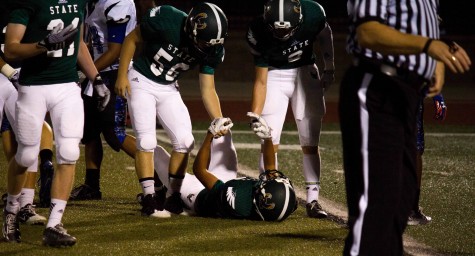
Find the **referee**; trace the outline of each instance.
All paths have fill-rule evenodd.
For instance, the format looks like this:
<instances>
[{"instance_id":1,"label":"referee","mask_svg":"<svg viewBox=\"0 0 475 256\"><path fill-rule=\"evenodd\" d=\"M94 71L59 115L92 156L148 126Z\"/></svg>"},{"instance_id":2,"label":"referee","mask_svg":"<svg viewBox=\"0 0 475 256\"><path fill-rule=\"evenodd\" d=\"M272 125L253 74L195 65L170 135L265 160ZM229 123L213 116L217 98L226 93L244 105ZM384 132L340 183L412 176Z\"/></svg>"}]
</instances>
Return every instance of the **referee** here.
<instances>
[{"instance_id":1,"label":"referee","mask_svg":"<svg viewBox=\"0 0 475 256\"><path fill-rule=\"evenodd\" d=\"M416 195L416 116L419 98L425 93L431 97L441 92L443 82L430 82L436 69L443 72L445 67L455 73L463 73L469 69L471 62L464 49L454 42L444 42L439 40L438 13L438 0L403 1L399 0L349 0L347 4L350 23L347 50L353 55L354 63L346 72L341 83L339 107L343 146L344 165L350 230L345 243L344 255L403 255L402 235L407 224L407 219Z\"/></svg>"}]
</instances>

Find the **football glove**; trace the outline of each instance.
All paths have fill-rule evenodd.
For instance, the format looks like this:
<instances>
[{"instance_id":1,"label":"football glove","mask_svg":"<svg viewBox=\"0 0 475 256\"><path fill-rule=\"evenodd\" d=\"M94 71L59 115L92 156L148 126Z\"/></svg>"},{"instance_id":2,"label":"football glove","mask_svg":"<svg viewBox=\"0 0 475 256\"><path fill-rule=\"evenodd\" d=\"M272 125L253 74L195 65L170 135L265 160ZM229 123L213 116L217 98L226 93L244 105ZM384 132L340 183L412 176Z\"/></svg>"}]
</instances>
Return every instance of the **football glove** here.
<instances>
[{"instance_id":1,"label":"football glove","mask_svg":"<svg viewBox=\"0 0 475 256\"><path fill-rule=\"evenodd\" d=\"M210 127L209 125L208 131L212 133L215 139L221 136L226 133L232 128L233 124L230 118L220 117L221 118L216 118L212 121Z\"/></svg>"},{"instance_id":2,"label":"football glove","mask_svg":"<svg viewBox=\"0 0 475 256\"><path fill-rule=\"evenodd\" d=\"M8 64L6 62L2 67L0 71L0 72L8 78L15 88L18 88L19 83L18 85L19 74L18 70L15 69Z\"/></svg>"},{"instance_id":3,"label":"football glove","mask_svg":"<svg viewBox=\"0 0 475 256\"><path fill-rule=\"evenodd\" d=\"M100 75L98 73L95 78L93 84L93 90L94 88L93 96L97 101L97 107L99 111L103 111L109 102L110 98L110 91L104 83Z\"/></svg>"},{"instance_id":4,"label":"football glove","mask_svg":"<svg viewBox=\"0 0 475 256\"><path fill-rule=\"evenodd\" d=\"M38 42L38 46L45 48L49 51L53 51L63 49L67 47L72 43L73 43L77 33L78 33L78 27L71 24L61 30L62 24L58 24L58 25L54 27L52 31L42 40Z\"/></svg>"},{"instance_id":5,"label":"football glove","mask_svg":"<svg viewBox=\"0 0 475 256\"><path fill-rule=\"evenodd\" d=\"M266 122L262 117L257 114L253 112L247 112L247 116L251 118L251 121L250 126L253 131L259 138L263 139L267 139L272 137L271 133L272 129L268 126Z\"/></svg>"},{"instance_id":6,"label":"football glove","mask_svg":"<svg viewBox=\"0 0 475 256\"><path fill-rule=\"evenodd\" d=\"M439 94L433 97L433 99L435 112L434 119L437 120L441 120L441 121L445 120L447 112L447 107L446 105L442 94Z\"/></svg>"}]
</instances>

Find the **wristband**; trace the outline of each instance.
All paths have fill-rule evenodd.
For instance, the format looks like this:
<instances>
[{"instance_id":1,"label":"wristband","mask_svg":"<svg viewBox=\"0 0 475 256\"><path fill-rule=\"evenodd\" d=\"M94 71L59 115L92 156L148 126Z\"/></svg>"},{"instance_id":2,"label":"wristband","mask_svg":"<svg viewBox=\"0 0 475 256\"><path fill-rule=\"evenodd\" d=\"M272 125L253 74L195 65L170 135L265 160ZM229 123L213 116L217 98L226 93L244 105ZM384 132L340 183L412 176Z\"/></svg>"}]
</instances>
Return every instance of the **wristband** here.
<instances>
[{"instance_id":1,"label":"wristband","mask_svg":"<svg viewBox=\"0 0 475 256\"><path fill-rule=\"evenodd\" d=\"M6 76L9 80L13 77L16 72L16 70L10 66L10 65L6 63L1 69L1 73Z\"/></svg>"},{"instance_id":2,"label":"wristband","mask_svg":"<svg viewBox=\"0 0 475 256\"><path fill-rule=\"evenodd\" d=\"M423 53L427 54L428 53L428 49L429 49L431 42L432 44L433 39L431 38L429 38L426 42L422 50L422 54Z\"/></svg>"}]
</instances>

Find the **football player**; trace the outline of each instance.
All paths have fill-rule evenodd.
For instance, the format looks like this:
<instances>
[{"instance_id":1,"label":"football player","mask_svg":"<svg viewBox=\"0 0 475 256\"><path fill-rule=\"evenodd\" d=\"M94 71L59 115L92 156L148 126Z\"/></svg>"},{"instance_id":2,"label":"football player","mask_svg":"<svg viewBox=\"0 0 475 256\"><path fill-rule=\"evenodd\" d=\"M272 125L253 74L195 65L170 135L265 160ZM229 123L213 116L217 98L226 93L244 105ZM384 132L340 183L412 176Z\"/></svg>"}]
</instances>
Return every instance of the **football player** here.
<instances>
[{"instance_id":1,"label":"football player","mask_svg":"<svg viewBox=\"0 0 475 256\"><path fill-rule=\"evenodd\" d=\"M90 3L88 10L88 15L85 21L88 41L92 48L93 58L103 80L111 92L111 101L103 111L97 110L97 102L92 96L92 83L83 83L84 87L83 97L85 114L84 135L81 142L85 144L85 162L86 166L85 183L72 190L70 200L81 200L102 199L100 188L100 170L103 157L101 134L112 149L118 152L122 149L126 153L133 158L136 150L135 143L135 137L126 134L126 109L127 103L125 99L116 95L113 89L117 75L118 61L122 44L125 36L135 28L136 22L134 1L130 0L97 0Z\"/></svg>"},{"instance_id":2,"label":"football player","mask_svg":"<svg viewBox=\"0 0 475 256\"><path fill-rule=\"evenodd\" d=\"M80 0L57 1L49 0L27 0L25 1L14 1L6 32L4 56L8 59L22 60L22 70L19 77L18 96L15 121L18 150L9 165L8 174L8 191L7 204L3 212L3 236L8 241L20 242L20 232L18 226L19 197L25 180L26 169L37 161L43 122L47 111L50 115L55 136L57 168L52 183L50 213L46 227L43 233L43 244L51 246L73 246L77 239L66 232L61 222L74 178L75 164L80 155L79 144L83 132L84 114L80 89L77 85L78 77L75 64L79 64L89 80L94 80L94 89L100 108L105 108L109 99L109 92L97 71L82 38L82 23L86 1Z\"/></svg>"},{"instance_id":3,"label":"football player","mask_svg":"<svg viewBox=\"0 0 475 256\"><path fill-rule=\"evenodd\" d=\"M192 134L190 115L179 93L177 80L182 73L198 65L199 69L199 81L202 98L206 109L213 122L220 124L226 119L222 117L220 103L215 89L214 76L216 66L224 60L224 43L227 33L227 18L220 8L213 4L202 2L194 6L188 15L182 11L168 5L159 6L149 10L140 23L125 39L120 56L120 63L116 85L116 94L127 98L133 129L137 137L136 172L148 205L143 205L142 214L146 216L157 217L169 217L162 211L158 211L153 199L148 201L147 197L155 197L154 186L154 173L153 152L157 145L156 134L156 121L157 117L173 144L169 168L169 196L165 203L165 208L170 212L179 214L183 211L180 193L188 162L189 154L194 146L194 138ZM143 50L134 61L132 68L127 70L138 45L143 45ZM218 132L220 136L228 131L224 130Z\"/></svg>"},{"instance_id":4,"label":"football player","mask_svg":"<svg viewBox=\"0 0 475 256\"><path fill-rule=\"evenodd\" d=\"M233 123L229 120L219 125L212 123L196 157L193 167L193 175L186 174L181 191L181 197L185 205L186 212L191 215L206 217L244 219L271 221L283 221L297 209L297 199L292 185L289 179L275 169L274 153L270 129L261 117L257 123L252 124L260 128L253 129L259 137L264 140L264 159L266 171L260 175L258 179L245 177L237 178L237 157L230 132L220 137L216 135L219 130L229 130ZM162 147L157 147L154 158L156 167L166 165L170 160L170 155ZM157 167L158 174L161 179L166 179L166 170ZM145 200L151 200L139 195L139 200L143 205Z\"/></svg>"},{"instance_id":5,"label":"football player","mask_svg":"<svg viewBox=\"0 0 475 256\"><path fill-rule=\"evenodd\" d=\"M0 35L0 42L1 46L0 55L0 68L2 75L0 75L0 83L1 87L0 94L0 114L1 126L0 130L4 152L8 163L14 156L17 149L17 145L13 129L10 124L9 119L14 123L15 119L15 103L18 97L16 89L18 83L19 67L19 63L15 62L5 63L3 50L5 39L4 29ZM21 191L21 195L19 199L20 207L18 218L21 223L32 224L44 224L46 218L36 213L33 201L35 192L37 169L37 162L28 168L26 182ZM52 131L48 124L44 121L41 143L41 152L40 150L41 161L40 170L45 173L53 170L44 168L52 161ZM6 27L8 22L8 15L10 11L8 4L0 10L0 28ZM2 196L2 201L6 202L7 198L7 193ZM42 188L49 186L42 181Z\"/></svg>"},{"instance_id":6,"label":"football player","mask_svg":"<svg viewBox=\"0 0 475 256\"><path fill-rule=\"evenodd\" d=\"M332 33L323 9L317 2L309 0L268 0L265 5L263 15L251 22L247 34L247 41L254 59L255 69L255 76L251 109L256 115L250 118L253 120L260 116L264 117L272 128L272 135L275 151L277 152L288 106L290 102L298 130L300 143L303 153L303 172L305 180L307 193L307 216L314 218L324 218L328 215L322 208L318 201L320 188L321 165L319 149L319 143L322 120L325 113L324 93L334 80L334 62ZM315 64L314 44L318 40L323 57L324 69L321 74ZM260 170L264 171L262 157L261 153Z\"/></svg>"}]
</instances>

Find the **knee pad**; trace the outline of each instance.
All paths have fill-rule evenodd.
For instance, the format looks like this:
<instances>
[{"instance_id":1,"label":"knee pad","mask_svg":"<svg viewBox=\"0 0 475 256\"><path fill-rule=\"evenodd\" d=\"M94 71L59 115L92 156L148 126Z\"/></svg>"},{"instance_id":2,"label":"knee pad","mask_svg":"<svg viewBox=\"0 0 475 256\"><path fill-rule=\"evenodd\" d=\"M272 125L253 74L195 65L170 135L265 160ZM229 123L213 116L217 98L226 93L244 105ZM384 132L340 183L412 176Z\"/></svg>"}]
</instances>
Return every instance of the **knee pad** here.
<instances>
[{"instance_id":1,"label":"knee pad","mask_svg":"<svg viewBox=\"0 0 475 256\"><path fill-rule=\"evenodd\" d=\"M62 143L57 145L56 148L56 155L57 163L60 164L75 164L76 162L79 158L80 154L79 143L79 139L75 139L72 138L68 139L64 139L61 141Z\"/></svg>"},{"instance_id":2,"label":"knee pad","mask_svg":"<svg viewBox=\"0 0 475 256\"><path fill-rule=\"evenodd\" d=\"M37 164L39 149L38 145L31 146L27 146L19 143L18 145L17 154L15 155L15 159L17 163L21 166L28 167L32 166L36 163Z\"/></svg>"},{"instance_id":3,"label":"knee pad","mask_svg":"<svg viewBox=\"0 0 475 256\"><path fill-rule=\"evenodd\" d=\"M190 136L187 136L183 138L179 141L175 142L173 142L173 149L175 152L182 153L188 153L192 151L194 147L194 138L191 133Z\"/></svg>"},{"instance_id":4,"label":"knee pad","mask_svg":"<svg viewBox=\"0 0 475 256\"><path fill-rule=\"evenodd\" d=\"M137 139L137 146L138 150L146 152L153 152L157 145L157 141L155 137L150 135L145 135L147 136L139 137Z\"/></svg>"},{"instance_id":5,"label":"knee pad","mask_svg":"<svg viewBox=\"0 0 475 256\"><path fill-rule=\"evenodd\" d=\"M125 131L122 133L117 131L113 131L115 130L111 128L108 128L103 131L104 138L110 147L114 150L118 152L119 152L122 144L125 138Z\"/></svg>"}]
</instances>

